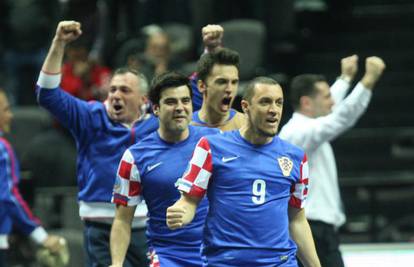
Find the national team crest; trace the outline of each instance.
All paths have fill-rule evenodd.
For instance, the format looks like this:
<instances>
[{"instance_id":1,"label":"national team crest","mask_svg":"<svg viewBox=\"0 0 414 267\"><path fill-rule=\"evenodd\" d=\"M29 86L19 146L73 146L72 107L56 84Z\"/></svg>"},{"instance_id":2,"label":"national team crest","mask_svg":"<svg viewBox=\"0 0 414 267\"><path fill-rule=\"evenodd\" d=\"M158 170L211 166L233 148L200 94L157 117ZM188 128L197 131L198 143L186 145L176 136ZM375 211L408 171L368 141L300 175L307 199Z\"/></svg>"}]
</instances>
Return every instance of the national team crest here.
<instances>
[{"instance_id":1,"label":"national team crest","mask_svg":"<svg viewBox=\"0 0 414 267\"><path fill-rule=\"evenodd\" d=\"M291 171L292 171L293 166L293 162L287 157L280 157L279 159L278 157L278 162L283 174L285 177L290 176Z\"/></svg>"}]
</instances>

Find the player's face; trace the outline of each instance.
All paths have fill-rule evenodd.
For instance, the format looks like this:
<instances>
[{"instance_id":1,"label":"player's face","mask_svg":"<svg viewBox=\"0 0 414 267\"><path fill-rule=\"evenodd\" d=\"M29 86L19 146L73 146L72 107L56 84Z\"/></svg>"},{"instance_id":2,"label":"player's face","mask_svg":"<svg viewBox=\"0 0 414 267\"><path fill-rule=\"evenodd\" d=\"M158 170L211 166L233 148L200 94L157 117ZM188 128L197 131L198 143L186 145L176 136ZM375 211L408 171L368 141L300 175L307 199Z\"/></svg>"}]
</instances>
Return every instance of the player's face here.
<instances>
[{"instance_id":1,"label":"player's face","mask_svg":"<svg viewBox=\"0 0 414 267\"><path fill-rule=\"evenodd\" d=\"M331 95L330 90L328 83L324 82L319 82L315 83L316 94L314 96L310 98L311 100L311 112L313 117L318 117L327 115L331 113L334 102Z\"/></svg>"},{"instance_id":2,"label":"player's face","mask_svg":"<svg viewBox=\"0 0 414 267\"><path fill-rule=\"evenodd\" d=\"M229 65L220 65L216 64L213 67L210 74L206 79L205 83L201 82L199 85L201 90L204 94L203 97L207 104L209 109L214 111L215 113L220 114L227 115L230 110L237 92L239 80L239 75L238 70L235 66Z\"/></svg>"},{"instance_id":3,"label":"player's face","mask_svg":"<svg viewBox=\"0 0 414 267\"><path fill-rule=\"evenodd\" d=\"M259 84L261 83L255 85L254 94L250 103L247 104L247 110L246 107L246 102L247 101L243 100L244 104L244 110L248 117L250 124L257 136L262 137L274 137L277 133L283 110L283 93L282 89L279 85Z\"/></svg>"},{"instance_id":4,"label":"player's face","mask_svg":"<svg viewBox=\"0 0 414 267\"><path fill-rule=\"evenodd\" d=\"M159 105L153 105L154 113L159 117L160 127L160 131L169 134L180 134L188 129L188 124L190 123L193 111L191 99L190 90L187 86L183 85L178 87L170 88L162 91L160 98Z\"/></svg>"},{"instance_id":5,"label":"player's face","mask_svg":"<svg viewBox=\"0 0 414 267\"><path fill-rule=\"evenodd\" d=\"M110 84L110 88L108 96L108 111L109 117L113 120L117 122L124 123L132 123L140 117L141 113L141 107L145 101L145 97L140 93L139 88L139 78L132 73L121 74L115 75L112 79Z\"/></svg>"},{"instance_id":6,"label":"player's face","mask_svg":"<svg viewBox=\"0 0 414 267\"><path fill-rule=\"evenodd\" d=\"M5 94L1 92L0 93L0 131L4 132L5 133L9 133L10 131L10 127L11 121L13 117L8 100Z\"/></svg>"}]
</instances>

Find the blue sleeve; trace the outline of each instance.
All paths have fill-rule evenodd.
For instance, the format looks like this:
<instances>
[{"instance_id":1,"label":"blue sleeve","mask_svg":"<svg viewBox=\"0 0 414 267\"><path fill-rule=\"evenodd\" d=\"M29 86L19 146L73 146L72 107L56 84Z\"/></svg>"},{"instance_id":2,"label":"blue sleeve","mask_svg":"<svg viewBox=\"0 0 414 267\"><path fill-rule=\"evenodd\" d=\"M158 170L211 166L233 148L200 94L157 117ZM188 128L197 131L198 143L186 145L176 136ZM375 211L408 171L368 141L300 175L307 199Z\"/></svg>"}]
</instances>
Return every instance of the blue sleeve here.
<instances>
[{"instance_id":1,"label":"blue sleeve","mask_svg":"<svg viewBox=\"0 0 414 267\"><path fill-rule=\"evenodd\" d=\"M192 98L193 110L194 112L199 110L200 109L202 105L203 97L199 90L198 91L198 87L197 83L198 79L197 73L193 73L190 77L190 83L192 91Z\"/></svg>"},{"instance_id":2,"label":"blue sleeve","mask_svg":"<svg viewBox=\"0 0 414 267\"><path fill-rule=\"evenodd\" d=\"M92 104L76 98L63 91L60 87L55 89L45 89L37 86L36 91L38 103L54 115L60 123L70 130L77 140L85 142L87 139L91 137L90 131L99 128L99 120L93 120Z\"/></svg>"},{"instance_id":3,"label":"blue sleeve","mask_svg":"<svg viewBox=\"0 0 414 267\"><path fill-rule=\"evenodd\" d=\"M2 207L2 215L8 217L4 220L11 220L13 225L23 233L29 235L40 223L38 219L34 217L26 203L21 196L17 186L17 163L12 152L10 147L2 142L0 144L0 204ZM0 229L1 233L4 229Z\"/></svg>"}]
</instances>

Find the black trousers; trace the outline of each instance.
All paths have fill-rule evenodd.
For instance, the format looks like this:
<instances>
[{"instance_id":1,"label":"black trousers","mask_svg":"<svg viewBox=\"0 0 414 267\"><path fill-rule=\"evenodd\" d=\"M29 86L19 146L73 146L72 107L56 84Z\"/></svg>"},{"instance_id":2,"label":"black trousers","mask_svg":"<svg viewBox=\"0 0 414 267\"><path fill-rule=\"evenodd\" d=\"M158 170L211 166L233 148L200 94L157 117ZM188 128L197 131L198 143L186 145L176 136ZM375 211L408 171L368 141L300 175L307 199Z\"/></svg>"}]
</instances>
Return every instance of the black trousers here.
<instances>
[{"instance_id":1,"label":"black trousers","mask_svg":"<svg viewBox=\"0 0 414 267\"><path fill-rule=\"evenodd\" d=\"M335 229L333 225L329 224L319 221L308 220L310 225L318 256L323 267L344 267L344 264L341 253L339 249L339 234ZM299 264L300 267L303 267L303 265Z\"/></svg>"},{"instance_id":2,"label":"black trousers","mask_svg":"<svg viewBox=\"0 0 414 267\"><path fill-rule=\"evenodd\" d=\"M85 221L84 236L84 248L86 255L86 262L85 267L106 267L111 264L110 245L110 237L111 225L88 221ZM144 267L148 266L146 238L145 233L145 229L132 229L131 234L131 239L123 267Z\"/></svg>"},{"instance_id":3,"label":"black trousers","mask_svg":"<svg viewBox=\"0 0 414 267\"><path fill-rule=\"evenodd\" d=\"M6 254L7 250L3 249L0 249L0 267L5 267L7 266L6 261Z\"/></svg>"}]
</instances>

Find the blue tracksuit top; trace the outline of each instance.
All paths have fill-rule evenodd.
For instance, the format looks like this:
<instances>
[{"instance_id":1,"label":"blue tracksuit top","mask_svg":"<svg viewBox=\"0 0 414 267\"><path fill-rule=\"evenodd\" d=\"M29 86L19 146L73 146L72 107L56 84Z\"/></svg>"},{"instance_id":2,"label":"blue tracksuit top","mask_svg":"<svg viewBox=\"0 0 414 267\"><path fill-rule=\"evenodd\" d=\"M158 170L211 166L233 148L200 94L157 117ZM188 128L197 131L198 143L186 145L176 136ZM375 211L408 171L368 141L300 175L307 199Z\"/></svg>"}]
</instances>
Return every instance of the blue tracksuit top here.
<instances>
[{"instance_id":1,"label":"blue tracksuit top","mask_svg":"<svg viewBox=\"0 0 414 267\"><path fill-rule=\"evenodd\" d=\"M140 140L158 128L158 119L152 115L146 115L143 119L136 122L131 129L127 128L123 124L111 121L108 115L104 103L95 101L87 102L76 98L68 94L59 88L51 89L42 88L38 85L36 89L37 99L40 105L45 108L55 116L60 123L70 130L76 142L78 155L77 160L77 175L79 191L78 199L87 202L111 202L112 192L117 170L118 164L121 159L124 152L128 147Z\"/></svg>"},{"instance_id":2,"label":"blue tracksuit top","mask_svg":"<svg viewBox=\"0 0 414 267\"><path fill-rule=\"evenodd\" d=\"M20 180L19 164L14 152L9 142L5 138L1 137L1 131L0 134L0 235L5 235L9 234L14 226L24 234L28 235L34 231L36 227L38 227L40 222L31 212L28 206L21 196L18 188L18 184Z\"/></svg>"}]
</instances>

